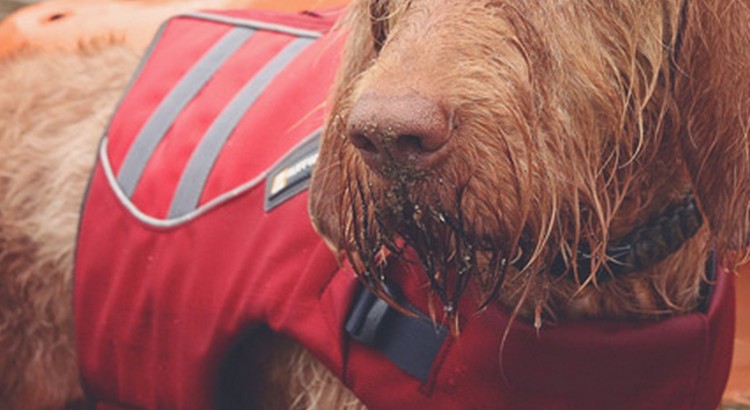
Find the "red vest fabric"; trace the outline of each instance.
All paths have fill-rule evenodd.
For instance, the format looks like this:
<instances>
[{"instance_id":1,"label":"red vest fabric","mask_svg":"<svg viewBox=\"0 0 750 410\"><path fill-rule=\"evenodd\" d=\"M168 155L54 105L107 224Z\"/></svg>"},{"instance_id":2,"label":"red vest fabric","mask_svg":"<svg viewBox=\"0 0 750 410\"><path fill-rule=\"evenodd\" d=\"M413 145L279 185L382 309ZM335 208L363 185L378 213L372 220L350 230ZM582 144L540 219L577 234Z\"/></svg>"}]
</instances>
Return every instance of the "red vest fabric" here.
<instances>
[{"instance_id":1,"label":"red vest fabric","mask_svg":"<svg viewBox=\"0 0 750 410\"><path fill-rule=\"evenodd\" d=\"M99 408L212 409L222 361L241 335L263 324L298 341L343 381L370 409L712 409L717 407L729 372L734 326L733 275L719 270L707 310L657 322L592 321L545 324L539 333L529 325L515 320L505 344L500 348L509 313L494 305L477 315L468 296L462 311L460 339L447 335L424 379L409 375L379 351L351 339L343 328L359 285L347 266L340 267L309 223L304 179L316 157L316 137L322 125L324 104L338 61L342 36L328 33L335 15L301 14L293 15L242 11L218 14L182 16L165 24L106 131L83 208L75 266L75 310L77 349L84 387ZM424 276L415 265L395 264L388 274L414 308L427 312Z\"/></svg>"}]
</instances>

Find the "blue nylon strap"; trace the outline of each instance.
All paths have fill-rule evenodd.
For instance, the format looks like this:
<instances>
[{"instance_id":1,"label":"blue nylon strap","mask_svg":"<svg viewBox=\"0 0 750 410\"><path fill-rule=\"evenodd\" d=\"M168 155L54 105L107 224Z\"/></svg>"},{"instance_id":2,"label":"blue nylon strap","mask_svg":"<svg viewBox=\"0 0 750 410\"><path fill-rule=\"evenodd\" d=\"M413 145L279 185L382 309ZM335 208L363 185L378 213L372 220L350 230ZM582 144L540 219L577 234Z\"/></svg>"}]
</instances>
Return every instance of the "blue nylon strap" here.
<instances>
[{"instance_id":1,"label":"blue nylon strap","mask_svg":"<svg viewBox=\"0 0 750 410\"><path fill-rule=\"evenodd\" d=\"M131 198L146 166L156 148L164 137L176 118L223 64L231 56L251 37L255 30L244 28L234 28L226 34L210 49L195 64L179 81L159 105L144 126L134 141L127 154L119 171L117 179L124 194Z\"/></svg>"},{"instance_id":2,"label":"blue nylon strap","mask_svg":"<svg viewBox=\"0 0 750 410\"><path fill-rule=\"evenodd\" d=\"M174 218L183 215L196 209L210 173L224 145L236 127L247 111L263 93L275 77L307 47L316 40L308 38L296 38L263 67L260 72L244 85L211 125L193 153L181 177L170 207L168 218Z\"/></svg>"},{"instance_id":3,"label":"blue nylon strap","mask_svg":"<svg viewBox=\"0 0 750 410\"><path fill-rule=\"evenodd\" d=\"M379 298L360 285L345 325L345 331L355 340L383 353L392 363L405 372L423 382L427 380L436 357L439 352L448 333L447 328L438 325L408 304L396 297L396 299L403 307L416 314L416 317L407 316L390 307L385 301ZM396 296L392 289L388 291Z\"/></svg>"}]
</instances>

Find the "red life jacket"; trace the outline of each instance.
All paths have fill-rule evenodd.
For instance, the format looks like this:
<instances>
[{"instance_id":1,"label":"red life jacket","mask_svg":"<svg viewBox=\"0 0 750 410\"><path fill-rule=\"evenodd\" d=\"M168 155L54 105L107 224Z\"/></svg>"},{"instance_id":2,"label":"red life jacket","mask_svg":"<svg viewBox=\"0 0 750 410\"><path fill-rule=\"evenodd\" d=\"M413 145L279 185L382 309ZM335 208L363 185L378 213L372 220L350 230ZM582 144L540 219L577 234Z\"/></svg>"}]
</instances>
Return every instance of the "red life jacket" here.
<instances>
[{"instance_id":1,"label":"red life jacket","mask_svg":"<svg viewBox=\"0 0 750 410\"><path fill-rule=\"evenodd\" d=\"M538 334L532 326L516 320L502 349L501 344L509 314L495 305L476 315L469 304L462 312L459 340L423 316L404 316L362 290L350 269L339 265L311 227L307 212L306 184L317 155L317 137L322 125L324 103L338 60L341 36L327 34L335 17L312 14L287 15L244 11L212 15L178 17L165 24L107 129L85 201L76 256L75 279L76 339L83 384L98 408L211 409L223 361L240 336L263 324L298 341L347 385L370 409L586 409L713 409L718 405L728 374L733 343L734 305L732 275L720 271L706 310L657 322L567 322L545 325ZM412 310L426 313L425 278L416 266L401 263L390 266L389 276Z\"/></svg>"}]
</instances>

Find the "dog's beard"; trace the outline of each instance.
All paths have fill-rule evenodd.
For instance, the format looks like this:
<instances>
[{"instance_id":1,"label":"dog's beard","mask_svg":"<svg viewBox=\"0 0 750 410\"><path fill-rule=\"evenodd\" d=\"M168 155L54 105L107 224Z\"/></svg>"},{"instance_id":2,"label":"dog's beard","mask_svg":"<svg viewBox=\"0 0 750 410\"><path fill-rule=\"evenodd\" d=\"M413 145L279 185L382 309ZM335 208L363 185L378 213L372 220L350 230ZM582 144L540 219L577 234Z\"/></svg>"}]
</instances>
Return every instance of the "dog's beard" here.
<instances>
[{"instance_id":1,"label":"dog's beard","mask_svg":"<svg viewBox=\"0 0 750 410\"><path fill-rule=\"evenodd\" d=\"M387 266L398 260L408 263L418 263L423 269L432 292L442 304L447 317L455 317L459 300L468 288L476 290L480 309L497 298L510 265L523 265L523 261L519 261L521 230L508 227L504 222L500 210L480 215L469 211L479 207L466 205L472 200L467 198L468 181L448 182L435 175L424 175L401 178L386 178L370 173L347 177L341 225L346 243L347 255L355 271L372 291L388 300L390 296L384 286L387 280ZM412 249L418 260L414 261L405 256L407 247Z\"/></svg>"}]
</instances>

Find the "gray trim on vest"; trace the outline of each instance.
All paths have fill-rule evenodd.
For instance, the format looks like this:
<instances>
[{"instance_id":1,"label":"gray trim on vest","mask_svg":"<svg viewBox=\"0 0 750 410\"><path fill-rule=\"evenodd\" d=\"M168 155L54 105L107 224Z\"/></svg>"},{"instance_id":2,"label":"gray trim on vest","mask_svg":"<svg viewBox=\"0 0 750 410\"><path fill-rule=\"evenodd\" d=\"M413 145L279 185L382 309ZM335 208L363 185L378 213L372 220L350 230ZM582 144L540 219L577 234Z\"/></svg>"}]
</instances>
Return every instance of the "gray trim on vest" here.
<instances>
[{"instance_id":1,"label":"gray trim on vest","mask_svg":"<svg viewBox=\"0 0 750 410\"><path fill-rule=\"evenodd\" d=\"M246 28L234 28L226 34L210 49L194 65L179 81L159 105L143 127L131 146L120 168L117 179L123 191L128 197L132 196L146 166L156 148L172 125L175 119L222 65L230 57L251 37L254 31Z\"/></svg>"},{"instance_id":2,"label":"gray trim on vest","mask_svg":"<svg viewBox=\"0 0 750 410\"><path fill-rule=\"evenodd\" d=\"M105 135L100 144L99 151L100 162L109 185L120 203L126 208L131 215L141 222L152 227L162 229L170 229L191 221L227 202L243 195L259 186L267 177L271 169L277 168L281 160L235 188L228 191L214 198L188 214L182 215L176 218L167 219L159 218L149 215L140 210L121 189L118 183L108 156L107 151L108 137ZM296 151L310 142L306 139L297 143L290 151Z\"/></svg>"},{"instance_id":3,"label":"gray trim on vest","mask_svg":"<svg viewBox=\"0 0 750 410\"><path fill-rule=\"evenodd\" d=\"M226 24L233 25L239 27L244 27L261 30L270 31L293 35L297 37L320 38L323 34L317 31L301 29L285 25L260 21L241 18L230 17L222 15L218 15L196 12L194 13L187 13L181 14L177 17L184 18L192 18L211 21Z\"/></svg>"},{"instance_id":4,"label":"gray trim on vest","mask_svg":"<svg viewBox=\"0 0 750 410\"><path fill-rule=\"evenodd\" d=\"M255 103L277 75L290 63L308 46L315 41L310 38L296 38L260 70L235 96L210 126L205 135L193 153L180 179L169 210L168 218L173 218L190 212L196 209L210 173L224 145L249 108Z\"/></svg>"},{"instance_id":5,"label":"gray trim on vest","mask_svg":"<svg viewBox=\"0 0 750 410\"><path fill-rule=\"evenodd\" d=\"M175 17L171 17L160 25L151 41L147 47L136 68L127 83L117 103L113 112L118 112L123 102L142 72L159 42L166 28ZM113 119L115 115L111 115L108 120L105 129L106 130L100 141L104 139L108 133Z\"/></svg>"}]
</instances>

